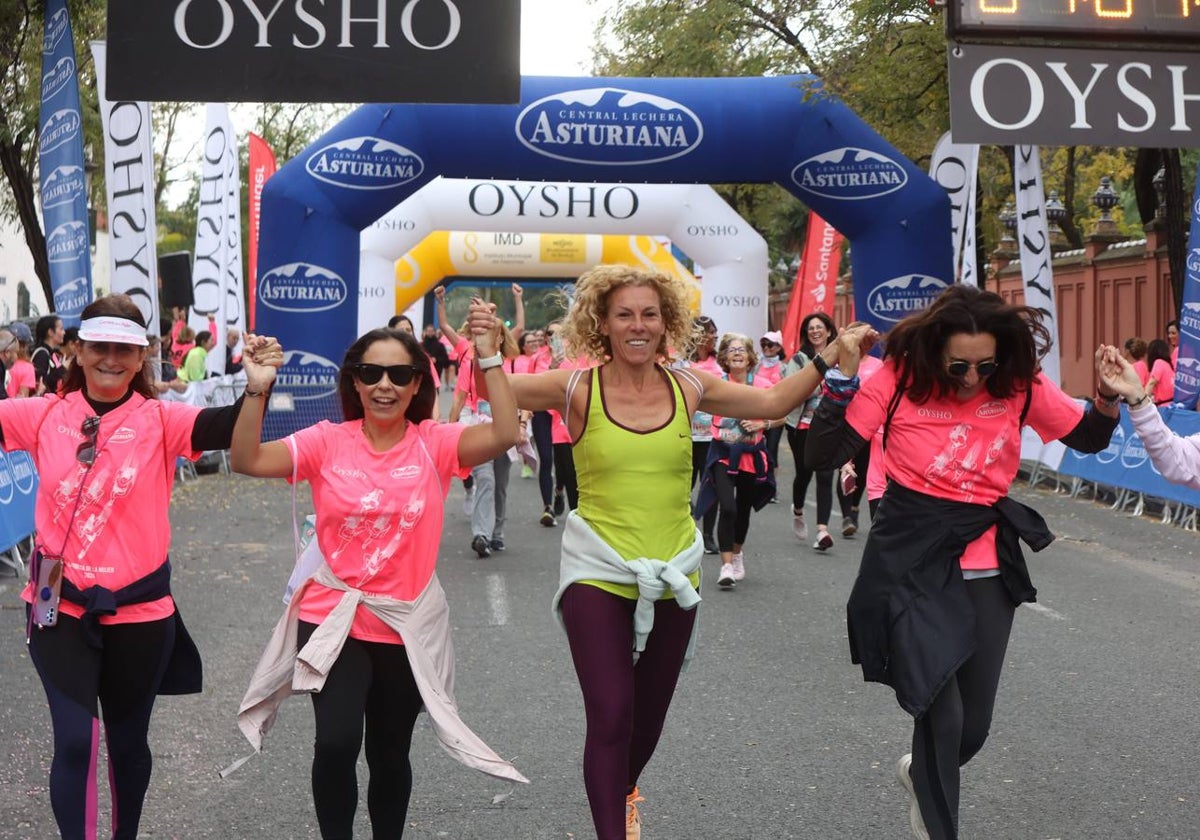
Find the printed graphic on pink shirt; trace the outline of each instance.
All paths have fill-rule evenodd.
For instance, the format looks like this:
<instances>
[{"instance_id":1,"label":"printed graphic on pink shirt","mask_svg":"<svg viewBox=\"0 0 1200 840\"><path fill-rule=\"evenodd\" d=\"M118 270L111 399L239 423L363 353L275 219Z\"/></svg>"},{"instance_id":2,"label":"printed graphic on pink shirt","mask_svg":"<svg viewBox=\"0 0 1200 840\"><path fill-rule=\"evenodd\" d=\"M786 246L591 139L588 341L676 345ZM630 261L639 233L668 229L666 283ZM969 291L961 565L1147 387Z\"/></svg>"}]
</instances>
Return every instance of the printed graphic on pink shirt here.
<instances>
[{"instance_id":1,"label":"printed graphic on pink shirt","mask_svg":"<svg viewBox=\"0 0 1200 840\"><path fill-rule=\"evenodd\" d=\"M369 593L410 601L424 589L434 572L443 519L442 503L452 474L458 469L457 445L463 426L427 421L410 429L402 441L386 453L374 452L362 432L362 421L337 424L323 422L293 435L299 454L297 466L298 478L310 481L317 518L317 539L331 571L350 586ZM311 584L301 598L300 618L318 624L343 596L339 591ZM397 642L396 634L364 608L358 609L350 635L370 641Z\"/></svg>"}]
</instances>

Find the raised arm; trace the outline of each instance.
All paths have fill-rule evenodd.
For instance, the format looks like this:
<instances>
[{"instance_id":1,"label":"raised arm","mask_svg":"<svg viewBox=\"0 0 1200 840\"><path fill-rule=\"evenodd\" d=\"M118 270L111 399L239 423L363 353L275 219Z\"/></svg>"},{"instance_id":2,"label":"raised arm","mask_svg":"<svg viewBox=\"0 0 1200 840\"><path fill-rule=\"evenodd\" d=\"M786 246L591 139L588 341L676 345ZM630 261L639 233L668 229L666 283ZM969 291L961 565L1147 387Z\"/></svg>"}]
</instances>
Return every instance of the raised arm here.
<instances>
[{"instance_id":1,"label":"raised arm","mask_svg":"<svg viewBox=\"0 0 1200 840\"><path fill-rule=\"evenodd\" d=\"M275 339L246 333L244 339L243 368L247 381L243 404L234 427L230 451L232 469L240 473L258 477L286 477L292 475L293 465L290 451L282 440L265 443L261 441L262 423L269 391L275 380L277 371L283 362L283 351Z\"/></svg>"},{"instance_id":2,"label":"raised arm","mask_svg":"<svg viewBox=\"0 0 1200 840\"><path fill-rule=\"evenodd\" d=\"M468 325L475 347L475 365L484 382L491 408L492 422L478 424L465 429L459 439L458 458L461 465L473 466L493 459L518 442L520 433L517 404L503 367L500 349L501 334L499 321L494 314L495 307L474 298L469 309Z\"/></svg>"},{"instance_id":3,"label":"raised arm","mask_svg":"<svg viewBox=\"0 0 1200 840\"><path fill-rule=\"evenodd\" d=\"M523 289L518 283L514 282L511 286L514 302L514 323L510 331L514 340L519 340L521 336L525 331L526 325L526 318L525 307L523 299Z\"/></svg>"},{"instance_id":4,"label":"raised arm","mask_svg":"<svg viewBox=\"0 0 1200 840\"><path fill-rule=\"evenodd\" d=\"M445 296L446 290L444 286L438 285L434 290L436 312L440 330L450 343L452 348L457 347L461 339L460 335L450 324L446 311Z\"/></svg>"}]
</instances>

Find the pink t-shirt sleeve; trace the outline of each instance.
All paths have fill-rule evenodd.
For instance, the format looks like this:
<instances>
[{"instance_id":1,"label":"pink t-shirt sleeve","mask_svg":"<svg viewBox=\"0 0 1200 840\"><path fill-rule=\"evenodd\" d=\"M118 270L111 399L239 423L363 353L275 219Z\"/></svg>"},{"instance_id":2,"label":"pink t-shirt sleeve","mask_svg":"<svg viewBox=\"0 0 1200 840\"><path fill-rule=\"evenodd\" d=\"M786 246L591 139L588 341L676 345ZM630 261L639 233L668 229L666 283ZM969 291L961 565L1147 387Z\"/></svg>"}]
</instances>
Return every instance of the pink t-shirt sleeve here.
<instances>
[{"instance_id":1,"label":"pink t-shirt sleeve","mask_svg":"<svg viewBox=\"0 0 1200 840\"><path fill-rule=\"evenodd\" d=\"M38 431L52 405L59 400L55 397L44 397L16 400L0 400L0 430L4 435L4 450L34 450Z\"/></svg>"},{"instance_id":2,"label":"pink t-shirt sleeve","mask_svg":"<svg viewBox=\"0 0 1200 840\"><path fill-rule=\"evenodd\" d=\"M327 460L329 436L335 432L334 425L325 419L313 425L293 433L290 438L293 445L289 447L294 459L294 473L299 481L309 480L314 476L319 475L322 466ZM287 480L292 481L290 475Z\"/></svg>"},{"instance_id":3,"label":"pink t-shirt sleeve","mask_svg":"<svg viewBox=\"0 0 1200 840\"><path fill-rule=\"evenodd\" d=\"M21 388L28 388L31 394L35 392L37 384L35 370L30 362L23 360L18 360L8 372L7 393L9 397L18 397Z\"/></svg>"},{"instance_id":4,"label":"pink t-shirt sleeve","mask_svg":"<svg viewBox=\"0 0 1200 840\"><path fill-rule=\"evenodd\" d=\"M197 460L203 453L193 449L191 439L196 419L202 408L182 403L172 402L161 402L160 406L163 411L165 434L164 447L169 454L184 457L190 460Z\"/></svg>"},{"instance_id":5,"label":"pink t-shirt sleeve","mask_svg":"<svg viewBox=\"0 0 1200 840\"><path fill-rule=\"evenodd\" d=\"M1079 422L1083 415L1082 406L1039 373L1035 379L1030 405L1025 424L1034 430L1044 442L1056 440L1069 433Z\"/></svg>"},{"instance_id":6,"label":"pink t-shirt sleeve","mask_svg":"<svg viewBox=\"0 0 1200 840\"><path fill-rule=\"evenodd\" d=\"M465 468L460 464L457 451L460 438L466 427L457 423L439 423L429 419L418 425L418 433L425 444L434 463L443 488L443 499L448 494L451 487L451 479L456 476L462 477L469 472L469 468Z\"/></svg>"},{"instance_id":7,"label":"pink t-shirt sleeve","mask_svg":"<svg viewBox=\"0 0 1200 840\"><path fill-rule=\"evenodd\" d=\"M889 402L894 393L896 385L896 369L888 363L872 372L848 406L845 419L850 426L866 440L870 440L885 421Z\"/></svg>"}]
</instances>

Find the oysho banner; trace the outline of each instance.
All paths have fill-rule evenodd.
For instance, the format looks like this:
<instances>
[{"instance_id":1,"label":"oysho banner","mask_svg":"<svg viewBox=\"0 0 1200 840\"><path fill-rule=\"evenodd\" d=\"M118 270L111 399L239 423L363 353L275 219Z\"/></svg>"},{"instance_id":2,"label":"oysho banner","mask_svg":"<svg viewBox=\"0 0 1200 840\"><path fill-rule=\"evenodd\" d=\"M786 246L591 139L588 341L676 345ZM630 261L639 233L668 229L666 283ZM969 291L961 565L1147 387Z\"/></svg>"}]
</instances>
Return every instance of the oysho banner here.
<instances>
[{"instance_id":1,"label":"oysho banner","mask_svg":"<svg viewBox=\"0 0 1200 840\"><path fill-rule=\"evenodd\" d=\"M78 326L82 310L92 299L91 250L84 163L83 132L78 89L78 78L72 31L65 0L47 0L45 15L38 148L41 197L53 299L52 308L66 326Z\"/></svg>"},{"instance_id":2,"label":"oysho banner","mask_svg":"<svg viewBox=\"0 0 1200 840\"><path fill-rule=\"evenodd\" d=\"M960 282L978 286L978 278L974 248L975 209L979 145L954 143L950 132L946 132L939 140L934 149L930 164L930 176L947 191L951 204L951 233L956 275Z\"/></svg>"},{"instance_id":3,"label":"oysho banner","mask_svg":"<svg viewBox=\"0 0 1200 840\"><path fill-rule=\"evenodd\" d=\"M210 374L225 374L225 330L232 328L242 332L245 328L242 275L240 212L240 185L236 136L233 131L227 105L210 103L207 109L192 281L194 301L189 317L189 325L197 332L209 329L209 318L214 319L220 332L216 337L217 347L207 355L206 368Z\"/></svg>"},{"instance_id":4,"label":"oysho banner","mask_svg":"<svg viewBox=\"0 0 1200 840\"><path fill-rule=\"evenodd\" d=\"M1060 356L1050 244L1045 214L1045 202L1040 163L1040 152L1038 146L1016 146L1014 150L1019 250L1026 305L1042 311L1045 323L1054 344L1042 360L1042 370L1052 383L1061 384Z\"/></svg>"},{"instance_id":5,"label":"oysho banner","mask_svg":"<svg viewBox=\"0 0 1200 840\"><path fill-rule=\"evenodd\" d=\"M159 303L156 246L157 235L154 194L154 165L151 112L148 102L111 101L106 98L106 42L92 42L91 47L96 71L97 91L105 142L104 161L106 196L109 221L109 251L111 292L128 294L138 306L151 333L159 330Z\"/></svg>"},{"instance_id":6,"label":"oysho banner","mask_svg":"<svg viewBox=\"0 0 1200 840\"><path fill-rule=\"evenodd\" d=\"M1179 350L1175 374L1175 403L1189 409L1195 409L1200 391L1200 174L1198 174L1191 207L1191 219L1185 267L1185 279L1182 308L1179 317Z\"/></svg>"}]
</instances>

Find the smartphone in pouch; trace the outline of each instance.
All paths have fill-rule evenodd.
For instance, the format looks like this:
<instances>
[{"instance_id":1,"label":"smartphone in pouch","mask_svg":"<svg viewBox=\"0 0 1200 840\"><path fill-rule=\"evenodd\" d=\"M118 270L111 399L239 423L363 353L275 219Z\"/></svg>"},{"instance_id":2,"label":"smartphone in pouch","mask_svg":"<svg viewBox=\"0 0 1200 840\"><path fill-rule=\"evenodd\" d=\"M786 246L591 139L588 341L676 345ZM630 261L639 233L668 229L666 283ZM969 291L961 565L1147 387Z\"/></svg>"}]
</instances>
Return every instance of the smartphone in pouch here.
<instances>
[{"instance_id":1,"label":"smartphone in pouch","mask_svg":"<svg viewBox=\"0 0 1200 840\"><path fill-rule=\"evenodd\" d=\"M32 610L34 623L40 626L55 626L58 617L63 573L63 558L41 555L37 556L37 577L33 594Z\"/></svg>"},{"instance_id":2,"label":"smartphone in pouch","mask_svg":"<svg viewBox=\"0 0 1200 840\"><path fill-rule=\"evenodd\" d=\"M856 476L849 473L843 473L841 476L841 487L843 496L848 496L853 493L857 486Z\"/></svg>"}]
</instances>

